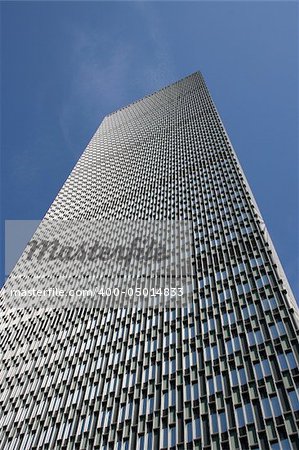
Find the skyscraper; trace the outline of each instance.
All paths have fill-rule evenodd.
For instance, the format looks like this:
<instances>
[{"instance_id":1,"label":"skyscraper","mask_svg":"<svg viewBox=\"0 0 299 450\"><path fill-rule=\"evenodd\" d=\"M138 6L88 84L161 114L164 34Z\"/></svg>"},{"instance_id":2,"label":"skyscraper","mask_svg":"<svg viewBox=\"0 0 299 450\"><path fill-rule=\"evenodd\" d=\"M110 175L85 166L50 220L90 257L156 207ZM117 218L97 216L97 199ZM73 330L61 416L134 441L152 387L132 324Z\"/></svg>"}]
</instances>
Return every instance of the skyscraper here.
<instances>
[{"instance_id":1,"label":"skyscraper","mask_svg":"<svg viewBox=\"0 0 299 450\"><path fill-rule=\"evenodd\" d=\"M0 339L1 344L0 449L175 449L243 449L282 450L298 448L299 405L297 388L299 380L298 309L274 248L252 194L201 74L197 72L106 117L91 140L5 284L2 297Z\"/></svg>"}]
</instances>

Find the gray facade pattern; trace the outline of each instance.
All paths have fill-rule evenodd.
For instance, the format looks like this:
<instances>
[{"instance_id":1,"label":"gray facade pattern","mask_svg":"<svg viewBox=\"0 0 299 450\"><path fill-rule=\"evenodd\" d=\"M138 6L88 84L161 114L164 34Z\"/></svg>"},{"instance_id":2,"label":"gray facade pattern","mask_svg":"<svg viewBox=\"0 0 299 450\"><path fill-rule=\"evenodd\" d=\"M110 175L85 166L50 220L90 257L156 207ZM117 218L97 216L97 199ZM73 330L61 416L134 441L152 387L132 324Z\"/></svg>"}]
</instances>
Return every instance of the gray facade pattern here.
<instances>
[{"instance_id":1,"label":"gray facade pattern","mask_svg":"<svg viewBox=\"0 0 299 450\"><path fill-rule=\"evenodd\" d=\"M67 270L57 261L50 270L47 260L28 261L28 246L5 284L1 297L0 350L0 450L31 449L153 449L211 449L298 450L299 396L298 308L258 208L201 74L197 72L112 114L106 116L48 211L35 235L54 232L58 223L71 220L82 221L82 232L88 234L87 221L100 220L160 221L175 220L192 223L192 245L191 264L185 284L189 292L188 302L183 306L134 304L120 308L111 303L101 307L67 306L51 308L46 304L16 306L6 292L17 286L27 289L44 283L53 286L61 274L87 288L89 274L98 274L96 265L91 265L89 273L82 273L73 266ZM66 229L65 236L79 242L77 235Z\"/></svg>"}]
</instances>

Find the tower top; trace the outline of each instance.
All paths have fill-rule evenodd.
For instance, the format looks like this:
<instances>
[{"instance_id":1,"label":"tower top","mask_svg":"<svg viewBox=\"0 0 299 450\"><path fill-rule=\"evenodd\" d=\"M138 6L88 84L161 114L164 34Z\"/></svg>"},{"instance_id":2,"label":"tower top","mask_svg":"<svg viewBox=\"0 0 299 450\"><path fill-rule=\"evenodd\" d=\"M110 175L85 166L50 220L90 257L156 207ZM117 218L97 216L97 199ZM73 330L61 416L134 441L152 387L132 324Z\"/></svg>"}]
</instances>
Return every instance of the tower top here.
<instances>
[{"instance_id":1,"label":"tower top","mask_svg":"<svg viewBox=\"0 0 299 450\"><path fill-rule=\"evenodd\" d=\"M196 71L180 79L161 88L151 93L146 95L141 98L130 103L116 110L109 113L105 116L105 119L109 117L138 103L157 94L166 90L171 87L179 84L189 79L194 77L198 77L202 78L202 75L200 71Z\"/></svg>"}]
</instances>

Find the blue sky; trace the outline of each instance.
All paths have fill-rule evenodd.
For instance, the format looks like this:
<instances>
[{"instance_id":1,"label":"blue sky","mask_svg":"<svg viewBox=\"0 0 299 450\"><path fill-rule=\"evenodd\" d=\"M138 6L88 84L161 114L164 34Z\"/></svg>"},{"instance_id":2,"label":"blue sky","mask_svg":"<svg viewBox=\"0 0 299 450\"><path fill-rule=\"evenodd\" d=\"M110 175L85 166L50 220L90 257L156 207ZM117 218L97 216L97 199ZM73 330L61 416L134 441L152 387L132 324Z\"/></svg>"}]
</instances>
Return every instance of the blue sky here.
<instances>
[{"instance_id":1,"label":"blue sky","mask_svg":"<svg viewBox=\"0 0 299 450\"><path fill-rule=\"evenodd\" d=\"M2 83L1 87L2 105L2 219L41 219L45 213L102 119L108 113L197 70L202 71L255 196L295 294L298 299L298 124L298 34L297 21L298 5L294 2L240 2L13 2L1 3L2 37Z\"/></svg>"}]
</instances>

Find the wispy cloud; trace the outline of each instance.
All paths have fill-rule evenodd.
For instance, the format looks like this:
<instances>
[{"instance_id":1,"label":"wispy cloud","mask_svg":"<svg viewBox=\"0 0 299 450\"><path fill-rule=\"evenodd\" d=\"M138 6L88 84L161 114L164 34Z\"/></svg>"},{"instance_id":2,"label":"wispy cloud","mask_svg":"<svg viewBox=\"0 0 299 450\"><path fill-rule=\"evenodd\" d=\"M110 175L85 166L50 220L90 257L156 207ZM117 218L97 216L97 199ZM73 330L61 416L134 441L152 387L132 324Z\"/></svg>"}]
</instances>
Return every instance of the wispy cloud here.
<instances>
[{"instance_id":1,"label":"wispy cloud","mask_svg":"<svg viewBox=\"0 0 299 450\"><path fill-rule=\"evenodd\" d=\"M173 65L169 55L167 44L158 15L152 5L137 2L130 5L134 14L138 16L138 21L142 24L143 34L142 38L147 43L148 54L144 54L144 42L141 46L136 38L136 33L119 33L115 30L87 28L78 28L74 23L70 30L72 45L70 59L70 63L72 67L72 73L66 98L63 104L60 116L60 123L63 134L68 146L72 146L74 140L72 136L77 124L78 117L84 118L93 116L97 121L101 120L99 116L102 112L107 113L127 103L128 99L128 89L136 88L137 96L146 94L172 81Z\"/></svg>"},{"instance_id":2,"label":"wispy cloud","mask_svg":"<svg viewBox=\"0 0 299 450\"><path fill-rule=\"evenodd\" d=\"M145 75L144 80L146 84L145 89L152 90L163 86L173 81L174 69L174 62L172 58L168 43L167 36L164 30L166 24L162 25L160 17L155 8L155 5L147 2L136 2L135 6L139 11L142 17L146 27L146 29L154 48L153 54L153 58L148 60L147 64L145 66Z\"/></svg>"},{"instance_id":3,"label":"wispy cloud","mask_svg":"<svg viewBox=\"0 0 299 450\"><path fill-rule=\"evenodd\" d=\"M113 103L117 98L121 100L122 94L122 80L126 79L127 75L127 71L130 65L130 48L126 44L109 42L106 37L93 31L80 31L75 33L73 39L74 46L72 50L71 63L73 70L73 75L69 85L69 92L63 105L60 117L60 123L63 134L68 144L72 143L71 133L78 113L82 116L94 114L101 110L101 105L109 99ZM110 49L109 52L102 47L107 45Z\"/></svg>"}]
</instances>

